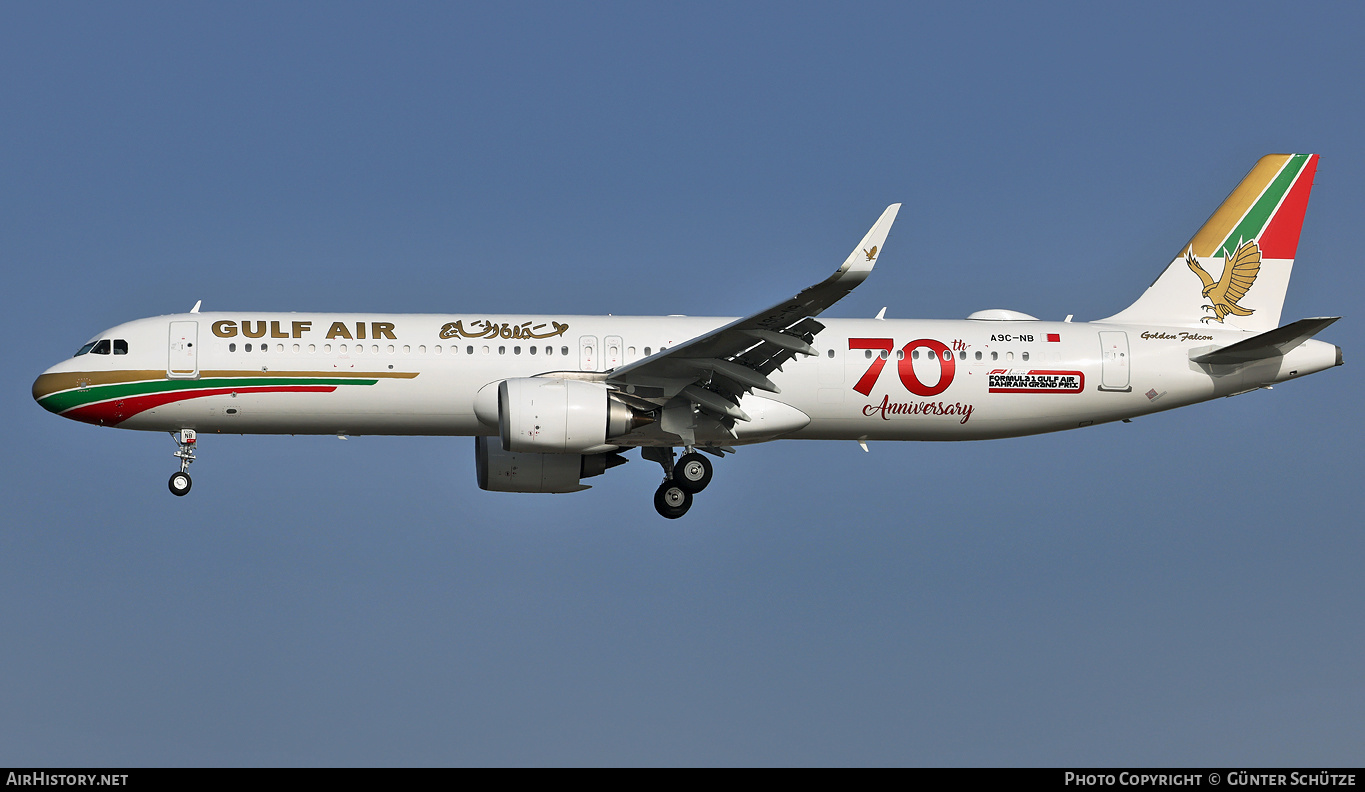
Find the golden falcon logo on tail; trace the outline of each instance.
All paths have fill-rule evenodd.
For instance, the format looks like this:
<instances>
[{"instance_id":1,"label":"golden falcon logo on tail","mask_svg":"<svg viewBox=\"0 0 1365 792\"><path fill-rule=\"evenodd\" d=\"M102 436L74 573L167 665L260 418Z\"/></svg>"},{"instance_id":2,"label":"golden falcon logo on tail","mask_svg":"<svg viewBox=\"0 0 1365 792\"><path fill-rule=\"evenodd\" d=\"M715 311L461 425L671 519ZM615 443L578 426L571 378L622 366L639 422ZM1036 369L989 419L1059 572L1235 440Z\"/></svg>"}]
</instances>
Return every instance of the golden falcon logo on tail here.
<instances>
[{"instance_id":1,"label":"golden falcon logo on tail","mask_svg":"<svg viewBox=\"0 0 1365 792\"><path fill-rule=\"evenodd\" d=\"M874 245L870 250L866 249L862 251L866 256L866 260L870 262L875 260L878 250L878 246Z\"/></svg>"},{"instance_id":2,"label":"golden falcon logo on tail","mask_svg":"<svg viewBox=\"0 0 1365 792\"><path fill-rule=\"evenodd\" d=\"M1222 323L1226 315L1247 316L1254 313L1254 309L1243 308L1237 302L1244 297L1257 278L1261 263L1261 253L1256 241L1252 240L1240 245L1236 252L1226 258L1222 276L1217 282L1204 270L1190 248L1186 255L1186 263L1204 284L1202 295L1210 299L1212 304L1200 306L1213 312L1213 316L1205 317L1200 321L1207 323L1213 320Z\"/></svg>"}]
</instances>

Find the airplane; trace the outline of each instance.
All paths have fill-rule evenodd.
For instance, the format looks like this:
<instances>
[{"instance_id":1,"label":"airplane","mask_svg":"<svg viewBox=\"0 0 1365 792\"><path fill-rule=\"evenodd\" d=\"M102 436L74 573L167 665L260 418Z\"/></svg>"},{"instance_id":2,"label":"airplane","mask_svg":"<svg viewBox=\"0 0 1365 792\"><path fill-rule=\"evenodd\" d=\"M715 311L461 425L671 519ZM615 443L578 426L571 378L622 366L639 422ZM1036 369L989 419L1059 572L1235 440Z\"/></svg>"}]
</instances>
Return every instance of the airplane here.
<instances>
[{"instance_id":1,"label":"airplane","mask_svg":"<svg viewBox=\"0 0 1365 792\"><path fill-rule=\"evenodd\" d=\"M542 315L199 312L140 319L105 330L38 377L31 390L38 405L63 417L99 426L172 433L179 468L168 481L171 492L183 497L193 485L188 473L201 434L472 435L479 488L495 492L568 493L589 488L583 482L627 461L631 448L663 468L654 506L664 518L681 518L714 476L709 456L724 457L744 445L787 439L870 441L957 441L1015 437L1099 425L1260 389L1343 364L1341 348L1312 338L1340 317L1311 318L1278 324L1319 156L1277 153L1262 157L1137 301L1113 316L1091 322L1047 321L1013 310L985 309L960 320L893 320L882 318L818 318L870 276L901 205L891 204L833 274L790 298L742 318Z\"/></svg>"}]
</instances>

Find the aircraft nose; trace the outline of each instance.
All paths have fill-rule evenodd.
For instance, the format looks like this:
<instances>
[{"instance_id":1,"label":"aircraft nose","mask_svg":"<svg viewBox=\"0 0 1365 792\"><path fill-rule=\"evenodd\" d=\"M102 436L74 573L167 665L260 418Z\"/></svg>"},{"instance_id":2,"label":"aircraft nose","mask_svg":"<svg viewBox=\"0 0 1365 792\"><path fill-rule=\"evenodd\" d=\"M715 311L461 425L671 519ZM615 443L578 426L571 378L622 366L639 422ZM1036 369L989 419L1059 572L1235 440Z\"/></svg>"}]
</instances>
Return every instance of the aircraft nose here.
<instances>
[{"instance_id":1,"label":"aircraft nose","mask_svg":"<svg viewBox=\"0 0 1365 792\"><path fill-rule=\"evenodd\" d=\"M37 377L32 386L32 394L35 401L49 411L55 413L59 413L59 408L52 396L62 388L59 381L60 375L49 369Z\"/></svg>"}]
</instances>

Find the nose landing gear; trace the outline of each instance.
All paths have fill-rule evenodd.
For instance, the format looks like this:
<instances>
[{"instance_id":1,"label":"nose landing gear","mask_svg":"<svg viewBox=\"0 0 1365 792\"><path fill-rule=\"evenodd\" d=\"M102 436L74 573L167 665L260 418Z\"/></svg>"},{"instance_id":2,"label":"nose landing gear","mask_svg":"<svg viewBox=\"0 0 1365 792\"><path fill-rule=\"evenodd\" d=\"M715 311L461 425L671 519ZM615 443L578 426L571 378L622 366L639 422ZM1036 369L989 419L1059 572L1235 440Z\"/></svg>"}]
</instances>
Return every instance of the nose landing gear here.
<instances>
[{"instance_id":1,"label":"nose landing gear","mask_svg":"<svg viewBox=\"0 0 1365 792\"><path fill-rule=\"evenodd\" d=\"M186 429L170 433L177 446L174 456L180 459L180 470L171 476L168 483L170 491L177 496L183 496L189 492L192 486L192 480L187 471L189 466L195 460L195 448L197 441L195 430Z\"/></svg>"},{"instance_id":2,"label":"nose landing gear","mask_svg":"<svg viewBox=\"0 0 1365 792\"><path fill-rule=\"evenodd\" d=\"M656 491L654 498L655 507L659 514L668 519L676 519L681 517L692 507L693 495L705 489L712 479L713 467L709 460L689 447L684 455L674 464L674 449L646 447L641 450L644 457L657 462L664 468L665 479Z\"/></svg>"}]
</instances>

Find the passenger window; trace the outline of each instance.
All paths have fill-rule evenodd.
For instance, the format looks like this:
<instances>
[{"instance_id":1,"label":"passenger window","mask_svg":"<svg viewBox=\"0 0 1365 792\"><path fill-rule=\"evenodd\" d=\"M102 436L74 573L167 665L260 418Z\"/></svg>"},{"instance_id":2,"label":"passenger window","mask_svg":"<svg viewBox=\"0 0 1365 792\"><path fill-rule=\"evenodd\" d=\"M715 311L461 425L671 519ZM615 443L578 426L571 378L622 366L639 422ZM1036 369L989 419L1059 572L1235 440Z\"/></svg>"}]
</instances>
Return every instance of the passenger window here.
<instances>
[{"instance_id":1,"label":"passenger window","mask_svg":"<svg viewBox=\"0 0 1365 792\"><path fill-rule=\"evenodd\" d=\"M528 349L529 354L534 355L538 354L537 353L537 348L533 346L529 346Z\"/></svg>"},{"instance_id":2,"label":"passenger window","mask_svg":"<svg viewBox=\"0 0 1365 792\"><path fill-rule=\"evenodd\" d=\"M994 361L998 360L998 352L991 352L991 360Z\"/></svg>"},{"instance_id":3,"label":"passenger window","mask_svg":"<svg viewBox=\"0 0 1365 792\"><path fill-rule=\"evenodd\" d=\"M1014 358L1014 353L1012 352L1007 352L1006 355L1006 360L1011 362Z\"/></svg>"},{"instance_id":4,"label":"passenger window","mask_svg":"<svg viewBox=\"0 0 1365 792\"><path fill-rule=\"evenodd\" d=\"M975 351L975 359L979 361L982 360L983 355L981 351L977 351L976 353Z\"/></svg>"},{"instance_id":5,"label":"passenger window","mask_svg":"<svg viewBox=\"0 0 1365 792\"><path fill-rule=\"evenodd\" d=\"M231 352L235 352L236 350L236 344L234 343L230 343L228 348L230 353Z\"/></svg>"},{"instance_id":6,"label":"passenger window","mask_svg":"<svg viewBox=\"0 0 1365 792\"><path fill-rule=\"evenodd\" d=\"M498 349L498 354L501 355L505 355L506 351L506 347L504 346L499 346Z\"/></svg>"},{"instance_id":7,"label":"passenger window","mask_svg":"<svg viewBox=\"0 0 1365 792\"><path fill-rule=\"evenodd\" d=\"M967 353L964 349L963 351L961 351L959 356L961 360L966 360L967 358Z\"/></svg>"},{"instance_id":8,"label":"passenger window","mask_svg":"<svg viewBox=\"0 0 1365 792\"><path fill-rule=\"evenodd\" d=\"M1029 352L1026 351L1021 353L1021 359L1024 361L1028 361L1030 357Z\"/></svg>"},{"instance_id":9,"label":"passenger window","mask_svg":"<svg viewBox=\"0 0 1365 792\"><path fill-rule=\"evenodd\" d=\"M920 357L920 351L918 347L912 350L911 356L912 360L918 360Z\"/></svg>"},{"instance_id":10,"label":"passenger window","mask_svg":"<svg viewBox=\"0 0 1365 792\"><path fill-rule=\"evenodd\" d=\"M111 345L109 340L103 339L96 343L91 351L95 354L107 355L111 353Z\"/></svg>"},{"instance_id":11,"label":"passenger window","mask_svg":"<svg viewBox=\"0 0 1365 792\"><path fill-rule=\"evenodd\" d=\"M466 349L466 354L471 355L475 354L474 353L474 347L472 346L467 346Z\"/></svg>"},{"instance_id":12,"label":"passenger window","mask_svg":"<svg viewBox=\"0 0 1365 792\"><path fill-rule=\"evenodd\" d=\"M566 346L562 346L560 354L563 356L567 356L569 353L569 348Z\"/></svg>"},{"instance_id":13,"label":"passenger window","mask_svg":"<svg viewBox=\"0 0 1365 792\"><path fill-rule=\"evenodd\" d=\"M113 340L113 354L118 355L126 355L128 352L128 346L126 340L118 339Z\"/></svg>"},{"instance_id":14,"label":"passenger window","mask_svg":"<svg viewBox=\"0 0 1365 792\"><path fill-rule=\"evenodd\" d=\"M651 349L651 347L647 346L645 347L644 348L644 354L646 357L651 355L652 354Z\"/></svg>"},{"instance_id":15,"label":"passenger window","mask_svg":"<svg viewBox=\"0 0 1365 792\"><path fill-rule=\"evenodd\" d=\"M884 360L888 359L890 353L886 350L881 350L880 355L880 359Z\"/></svg>"},{"instance_id":16,"label":"passenger window","mask_svg":"<svg viewBox=\"0 0 1365 792\"><path fill-rule=\"evenodd\" d=\"M869 350L865 350L865 358L867 359L871 359L872 357L872 350L868 349Z\"/></svg>"},{"instance_id":17,"label":"passenger window","mask_svg":"<svg viewBox=\"0 0 1365 792\"><path fill-rule=\"evenodd\" d=\"M251 352L252 350L252 344L247 342L244 346L244 351L247 352Z\"/></svg>"},{"instance_id":18,"label":"passenger window","mask_svg":"<svg viewBox=\"0 0 1365 792\"><path fill-rule=\"evenodd\" d=\"M514 346L513 351L515 355L520 355L521 353L521 347L519 346Z\"/></svg>"},{"instance_id":19,"label":"passenger window","mask_svg":"<svg viewBox=\"0 0 1365 792\"><path fill-rule=\"evenodd\" d=\"M833 359L835 355L835 350L832 348L827 351L827 357L831 359Z\"/></svg>"}]
</instances>

